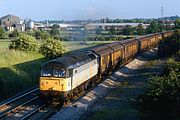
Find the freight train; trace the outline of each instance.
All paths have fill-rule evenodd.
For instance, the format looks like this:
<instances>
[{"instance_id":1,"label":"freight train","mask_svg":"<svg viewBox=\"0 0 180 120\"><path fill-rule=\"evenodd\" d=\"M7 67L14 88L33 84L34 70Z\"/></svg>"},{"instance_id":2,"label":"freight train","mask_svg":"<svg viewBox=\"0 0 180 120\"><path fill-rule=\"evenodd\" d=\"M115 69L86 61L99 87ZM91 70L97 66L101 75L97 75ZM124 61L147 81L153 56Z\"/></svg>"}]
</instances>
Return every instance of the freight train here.
<instances>
[{"instance_id":1,"label":"freight train","mask_svg":"<svg viewBox=\"0 0 180 120\"><path fill-rule=\"evenodd\" d=\"M173 31L168 31L166 32L153 34L139 37L131 39L124 40L108 44L104 44L99 46L94 47L90 49L72 54L66 55L57 59L51 60L43 64L42 66L39 84L40 91L42 97L48 100L53 98L54 99L63 101L67 101L72 99L80 93L80 92L85 91L91 86L92 86L101 80L105 76L113 70L118 67L126 63L131 60L137 55L141 53L157 46L159 41L163 40L163 38L173 35Z\"/></svg>"}]
</instances>

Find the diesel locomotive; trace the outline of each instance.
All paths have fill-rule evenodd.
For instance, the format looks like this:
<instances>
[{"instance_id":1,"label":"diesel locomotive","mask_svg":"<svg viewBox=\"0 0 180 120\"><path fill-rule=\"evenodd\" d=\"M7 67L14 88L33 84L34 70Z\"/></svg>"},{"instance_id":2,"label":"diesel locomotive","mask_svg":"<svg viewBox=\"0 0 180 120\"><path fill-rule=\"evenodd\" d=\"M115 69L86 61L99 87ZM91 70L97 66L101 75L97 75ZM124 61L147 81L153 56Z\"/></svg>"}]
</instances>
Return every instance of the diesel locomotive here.
<instances>
[{"instance_id":1,"label":"diesel locomotive","mask_svg":"<svg viewBox=\"0 0 180 120\"><path fill-rule=\"evenodd\" d=\"M109 73L114 69L126 63L136 56L136 55L148 50L157 46L159 41L163 40L164 37L172 36L173 31L167 31L167 32L152 34L135 38L120 41L108 44L104 44L87 50L71 54L66 55L57 59L51 60L47 62L42 65L41 73L39 83L39 87L41 92L41 96L42 96L46 99L55 99L65 101L72 99L79 94L79 93L88 89L88 87L92 86L101 80L101 78Z\"/></svg>"}]
</instances>

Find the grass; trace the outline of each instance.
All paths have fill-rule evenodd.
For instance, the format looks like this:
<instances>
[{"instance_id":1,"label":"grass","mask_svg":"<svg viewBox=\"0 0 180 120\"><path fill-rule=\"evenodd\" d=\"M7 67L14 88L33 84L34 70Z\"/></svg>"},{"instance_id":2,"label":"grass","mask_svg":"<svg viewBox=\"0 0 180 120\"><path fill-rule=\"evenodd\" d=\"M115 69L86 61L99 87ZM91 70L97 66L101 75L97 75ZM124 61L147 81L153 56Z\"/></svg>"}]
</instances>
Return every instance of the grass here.
<instances>
[{"instance_id":1,"label":"grass","mask_svg":"<svg viewBox=\"0 0 180 120\"><path fill-rule=\"evenodd\" d=\"M87 42L79 41L62 41L62 43L64 46L67 52L79 49L90 47L105 43L110 43L115 41L85 41Z\"/></svg>"},{"instance_id":2,"label":"grass","mask_svg":"<svg viewBox=\"0 0 180 120\"><path fill-rule=\"evenodd\" d=\"M87 118L87 120L114 120L126 119L126 116L128 116L128 114L131 114L133 120L133 116L136 116L138 113L138 116L142 118L143 116L140 112L135 109L128 107L125 106L124 109L119 109L118 107L116 108L103 108L99 109L96 111L95 112L90 118L90 119Z\"/></svg>"},{"instance_id":3,"label":"grass","mask_svg":"<svg viewBox=\"0 0 180 120\"><path fill-rule=\"evenodd\" d=\"M0 50L8 48L8 47L11 42L10 41L6 41L2 40L4 41L0 41Z\"/></svg>"},{"instance_id":4,"label":"grass","mask_svg":"<svg viewBox=\"0 0 180 120\"><path fill-rule=\"evenodd\" d=\"M28 53L20 51L10 50L9 51L8 47L10 43L11 42L7 41L2 42L1 40L0 45L0 100L11 96L21 91L37 84L38 84L38 77L40 72L41 64L47 61L42 54L36 53Z\"/></svg>"},{"instance_id":5,"label":"grass","mask_svg":"<svg viewBox=\"0 0 180 120\"><path fill-rule=\"evenodd\" d=\"M27 53L19 51L9 50L4 50L0 51L0 100L11 96L21 91L38 84L38 79L40 72L41 64L47 61L44 57L43 55L35 53Z\"/></svg>"}]
</instances>

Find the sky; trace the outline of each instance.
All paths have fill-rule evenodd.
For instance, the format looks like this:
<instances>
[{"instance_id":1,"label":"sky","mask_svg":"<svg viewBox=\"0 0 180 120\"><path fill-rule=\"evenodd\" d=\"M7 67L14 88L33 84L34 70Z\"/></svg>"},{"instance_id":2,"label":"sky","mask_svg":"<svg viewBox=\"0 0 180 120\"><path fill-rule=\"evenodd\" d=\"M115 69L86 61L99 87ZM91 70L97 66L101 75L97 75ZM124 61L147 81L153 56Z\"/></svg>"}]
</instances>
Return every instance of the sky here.
<instances>
[{"instance_id":1,"label":"sky","mask_svg":"<svg viewBox=\"0 0 180 120\"><path fill-rule=\"evenodd\" d=\"M0 0L0 17L1 17L8 14L12 14L18 16L23 19L27 19L25 18L36 20L81 20L94 19L109 18L114 19L118 18L122 19L141 18L157 18L161 17L161 8L163 5L164 11L164 16L172 16L176 15L180 16L180 0Z\"/></svg>"}]
</instances>

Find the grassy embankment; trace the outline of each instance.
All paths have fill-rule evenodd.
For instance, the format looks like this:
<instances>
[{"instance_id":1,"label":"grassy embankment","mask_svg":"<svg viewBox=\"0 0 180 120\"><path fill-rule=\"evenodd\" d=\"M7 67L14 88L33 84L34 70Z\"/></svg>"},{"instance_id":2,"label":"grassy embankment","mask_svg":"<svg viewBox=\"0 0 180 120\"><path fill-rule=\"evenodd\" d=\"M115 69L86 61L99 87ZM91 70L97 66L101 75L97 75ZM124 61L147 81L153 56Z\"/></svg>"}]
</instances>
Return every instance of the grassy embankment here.
<instances>
[{"instance_id":1,"label":"grassy embankment","mask_svg":"<svg viewBox=\"0 0 180 120\"><path fill-rule=\"evenodd\" d=\"M3 40L5 41L0 41L0 100L3 100L1 99L6 98L15 94L21 91L37 84L38 84L38 77L40 72L40 68L41 64L48 60L42 55L38 53L28 53L20 51L10 50L9 51L8 47L11 42L12 41ZM103 42L104 41L100 42L96 41L97 42L90 42L84 43L80 41L75 41L73 42L62 42L67 52L75 50L89 47L103 43L106 43L111 41Z\"/></svg>"},{"instance_id":2,"label":"grassy embankment","mask_svg":"<svg viewBox=\"0 0 180 120\"><path fill-rule=\"evenodd\" d=\"M40 71L40 67L43 62L47 61L44 57L43 55L36 53L28 53L20 51L10 50L9 51L8 47L11 42L9 41L0 41L0 100L7 97L14 95L14 94L30 87L33 86L38 83L38 78Z\"/></svg>"}]
</instances>

